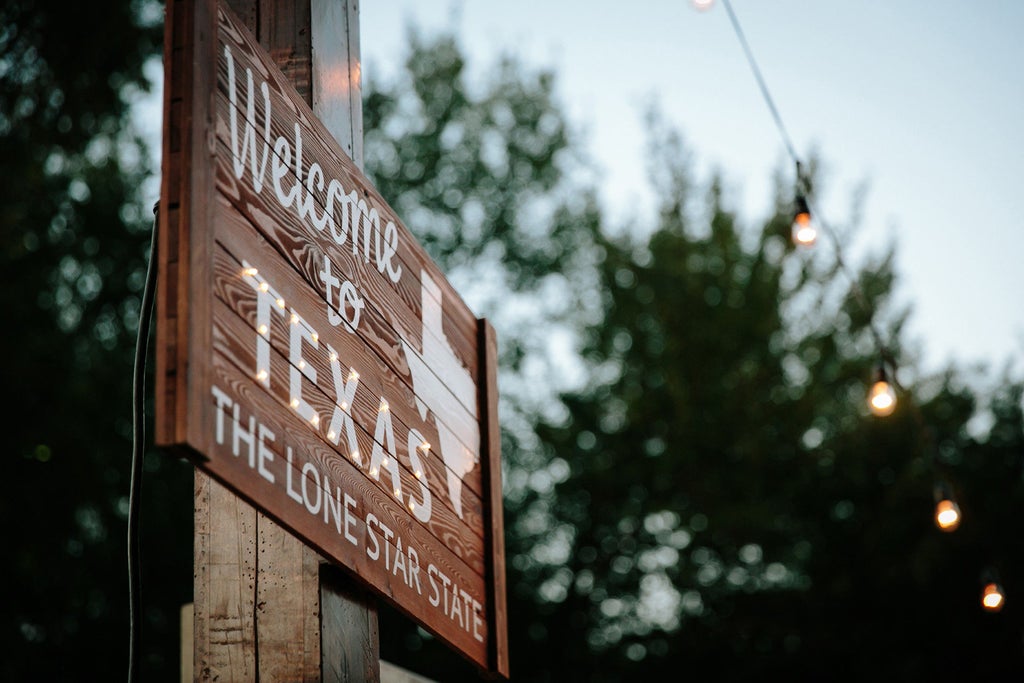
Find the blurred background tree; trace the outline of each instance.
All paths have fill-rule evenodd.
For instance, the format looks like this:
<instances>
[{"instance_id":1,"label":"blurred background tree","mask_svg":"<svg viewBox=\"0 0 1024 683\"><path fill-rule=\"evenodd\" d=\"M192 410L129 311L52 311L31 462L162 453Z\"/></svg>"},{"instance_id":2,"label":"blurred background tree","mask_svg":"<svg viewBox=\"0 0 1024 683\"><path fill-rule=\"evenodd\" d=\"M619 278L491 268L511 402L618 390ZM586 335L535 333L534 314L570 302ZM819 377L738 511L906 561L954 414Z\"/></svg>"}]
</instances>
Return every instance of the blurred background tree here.
<instances>
[{"instance_id":1,"label":"blurred background tree","mask_svg":"<svg viewBox=\"0 0 1024 683\"><path fill-rule=\"evenodd\" d=\"M1022 385L1006 376L988 393L973 385L971 369L951 367L936 377L920 376L902 325L911 311L895 305L892 251L869 256L851 283L828 246L795 252L787 240L790 187L779 177L775 214L756 227L738 220L721 177L695 178L682 137L654 113L650 120L651 181L661 199L655 221L611 226L600 211L599 181L558 101L555 74L528 70L510 56L473 84L455 36L411 33L405 71L390 81L368 81L364 107L366 171L477 312L492 319L499 333L512 672L515 681L666 679L687 676L729 681L774 674L798 680L924 679L999 680L1024 674L1021 611L1013 595L1021 565ZM6 277L3 385L16 392L6 414L14 485L2 499L8 524L7 580L0 621L8 651L0 667L2 680L97 680L124 675L128 646L126 521L131 445L131 371L154 201L148 152L130 119L130 106L149 86L142 65L160 51L161 4L123 1L104 8L11 0L0 9L0 265ZM147 454L142 497L146 680L178 680L178 609L191 599L191 468L154 452ZM440 681L478 680L470 666L399 615L382 608L382 656ZM883 420L867 415L863 395L877 356L873 325L900 364L905 393L895 414ZM939 476L949 477L965 512L958 532L944 535L931 522L932 487ZM979 608L981 570L992 564L1011 593L1004 611L988 614ZM855 237L855 219L842 236Z\"/></svg>"},{"instance_id":2,"label":"blurred background tree","mask_svg":"<svg viewBox=\"0 0 1024 683\"><path fill-rule=\"evenodd\" d=\"M60 3L8 0L0 6L0 267L5 282L0 297L8 321L0 338L0 385L8 392L3 421L9 440L6 459L9 484L0 504L6 523L3 594L0 604L0 639L5 645L0 671L2 680L109 680L125 676L128 657L127 519L132 431L132 368L155 196L144 191L152 173L149 152L131 119L131 107L151 86L142 68L161 49L163 6L157 2ZM190 469L152 453L147 455L142 518L145 532L144 589L147 676L154 681L177 669L178 608L191 599Z\"/></svg>"}]
</instances>

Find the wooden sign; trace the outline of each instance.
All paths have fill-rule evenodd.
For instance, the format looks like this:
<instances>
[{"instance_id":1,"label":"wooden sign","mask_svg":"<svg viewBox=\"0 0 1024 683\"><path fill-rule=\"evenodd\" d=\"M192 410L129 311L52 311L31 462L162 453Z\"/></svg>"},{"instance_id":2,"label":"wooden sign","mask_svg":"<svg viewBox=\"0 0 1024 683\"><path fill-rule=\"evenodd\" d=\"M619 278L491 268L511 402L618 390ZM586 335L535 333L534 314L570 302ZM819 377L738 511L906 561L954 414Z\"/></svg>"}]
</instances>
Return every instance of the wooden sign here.
<instances>
[{"instance_id":1,"label":"wooden sign","mask_svg":"<svg viewBox=\"0 0 1024 683\"><path fill-rule=\"evenodd\" d=\"M201 0L171 0L168 4L169 42L165 49L166 95L158 273L156 443L181 453L486 671L508 676L495 334L488 322L477 319L373 186L343 151L270 58L223 3Z\"/></svg>"}]
</instances>

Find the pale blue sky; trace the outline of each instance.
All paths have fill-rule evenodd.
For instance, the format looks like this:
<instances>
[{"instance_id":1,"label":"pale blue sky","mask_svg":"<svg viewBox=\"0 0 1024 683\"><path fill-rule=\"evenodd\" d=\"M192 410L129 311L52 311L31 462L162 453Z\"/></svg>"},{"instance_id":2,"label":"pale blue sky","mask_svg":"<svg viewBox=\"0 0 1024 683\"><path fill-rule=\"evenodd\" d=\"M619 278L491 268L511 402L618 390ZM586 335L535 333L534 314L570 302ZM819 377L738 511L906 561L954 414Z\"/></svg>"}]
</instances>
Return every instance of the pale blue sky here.
<instances>
[{"instance_id":1,"label":"pale blue sky","mask_svg":"<svg viewBox=\"0 0 1024 683\"><path fill-rule=\"evenodd\" d=\"M862 228L843 249L849 260L896 240L901 298L915 307L909 331L926 352L925 370L937 368L952 358L962 363L989 360L998 367L1009 358L1024 358L1024 266L1024 76L1024 1L731 0L735 11L800 155L816 148L826 163L826 192L820 199L827 220L838 223L847 216L852 190L863 180L869 187ZM702 13L685 0L626 3L603 0L519 0L513 3L445 0L386 0L360 3L364 79L387 78L406 56L406 26L412 22L427 32L452 28L468 56L472 74L481 75L502 51L556 71L560 98L601 169L612 200L611 215L621 215L629 202L646 202L642 109L654 97L665 117L683 132L701 173L712 166L724 171L732 196L747 220L757 220L766 210L773 171L789 161L721 2Z\"/></svg>"}]
</instances>

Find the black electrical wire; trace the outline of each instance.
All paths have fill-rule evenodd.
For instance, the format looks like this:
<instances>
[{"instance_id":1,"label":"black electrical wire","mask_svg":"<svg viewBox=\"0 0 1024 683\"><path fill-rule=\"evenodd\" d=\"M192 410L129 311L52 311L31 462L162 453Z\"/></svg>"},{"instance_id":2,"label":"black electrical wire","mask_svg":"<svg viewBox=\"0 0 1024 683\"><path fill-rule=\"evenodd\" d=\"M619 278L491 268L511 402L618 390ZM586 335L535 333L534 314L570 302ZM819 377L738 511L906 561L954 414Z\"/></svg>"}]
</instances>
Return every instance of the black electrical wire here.
<instances>
[{"instance_id":1,"label":"black electrical wire","mask_svg":"<svg viewBox=\"0 0 1024 683\"><path fill-rule=\"evenodd\" d=\"M734 30L747 58L748 62L774 120L785 145L794 162L800 163L795 147L780 115L747 41L729 0L722 0Z\"/></svg>"},{"instance_id":2,"label":"black electrical wire","mask_svg":"<svg viewBox=\"0 0 1024 683\"><path fill-rule=\"evenodd\" d=\"M128 681L132 683L139 680L140 673L142 616L141 611L141 572L139 519L145 436L144 413L146 360L155 289L157 243L157 227L159 202L155 202L153 209L154 216L147 273L139 315L133 382L133 422L134 428L128 520L128 557L130 608L130 640Z\"/></svg>"},{"instance_id":3,"label":"black electrical wire","mask_svg":"<svg viewBox=\"0 0 1024 683\"><path fill-rule=\"evenodd\" d=\"M729 0L722 0L735 33L742 48L786 149L796 166L796 182L798 191L810 206L811 213L822 228L833 240L837 265L850 278L852 294L868 314L868 328L878 348L884 362L892 366L893 385L901 389L895 378L896 361L883 341L874 319L874 310L861 289L856 277L850 270L843 255L840 241L829 225L825 223L819 208L810 192L809 183L802 170L803 166L791 137L778 109Z\"/></svg>"}]
</instances>

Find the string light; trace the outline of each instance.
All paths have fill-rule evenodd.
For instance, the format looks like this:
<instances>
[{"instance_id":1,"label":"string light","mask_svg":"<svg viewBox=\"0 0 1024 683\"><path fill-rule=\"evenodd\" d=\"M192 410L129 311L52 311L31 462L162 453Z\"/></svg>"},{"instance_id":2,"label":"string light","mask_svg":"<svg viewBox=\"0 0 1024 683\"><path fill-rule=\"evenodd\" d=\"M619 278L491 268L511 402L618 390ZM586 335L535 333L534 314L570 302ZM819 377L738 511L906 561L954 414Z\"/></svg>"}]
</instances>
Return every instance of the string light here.
<instances>
[{"instance_id":1,"label":"string light","mask_svg":"<svg viewBox=\"0 0 1024 683\"><path fill-rule=\"evenodd\" d=\"M984 585L981 598L981 603L984 610L990 612L997 612L1001 611L1005 603L1005 592L994 569L988 568L983 575L983 581Z\"/></svg>"},{"instance_id":2,"label":"string light","mask_svg":"<svg viewBox=\"0 0 1024 683\"><path fill-rule=\"evenodd\" d=\"M873 383L869 391L868 398L869 409L874 415L882 417L891 415L894 411L897 403L895 390L888 380L887 374L883 363L879 363L876 369Z\"/></svg>"},{"instance_id":3,"label":"string light","mask_svg":"<svg viewBox=\"0 0 1024 683\"><path fill-rule=\"evenodd\" d=\"M817 241L819 227L834 239L837 267L850 277L852 295L861 304L868 316L868 325L883 362L878 364L873 383L868 392L869 408L872 414L879 416L890 416L895 410L897 402L897 388L903 393L895 378L887 376L884 363L888 363L895 376L896 365L895 360L886 348L873 321L873 307L860 288L857 278L852 275L843 258L840 242L823 221L810 193L806 177L802 174L799 156L763 77L735 13L729 0L722 0L722 3L786 149L797 166L797 190L795 196L791 238L796 246L810 246ZM944 531L953 532L961 523L961 511L945 484L936 488L935 524ZM1005 593L994 572L988 571L982 594L982 607L990 612L999 612L1005 603ZM917 405L912 400L908 405L925 439L930 440L931 434ZM715 0L690 0L693 7L699 10L710 9Z\"/></svg>"},{"instance_id":4,"label":"string light","mask_svg":"<svg viewBox=\"0 0 1024 683\"><path fill-rule=\"evenodd\" d=\"M794 201L794 215L791 230L791 236L794 243L799 246L813 246L817 240L818 232L816 226L812 223L810 210L806 199L802 194L798 194Z\"/></svg>"},{"instance_id":5,"label":"string light","mask_svg":"<svg viewBox=\"0 0 1024 683\"><path fill-rule=\"evenodd\" d=\"M937 527L941 530L947 532L953 532L959 527L961 520L961 512L959 507L953 498L952 494L946 482L941 482L936 485L935 492L936 507L935 510L935 522Z\"/></svg>"}]
</instances>

